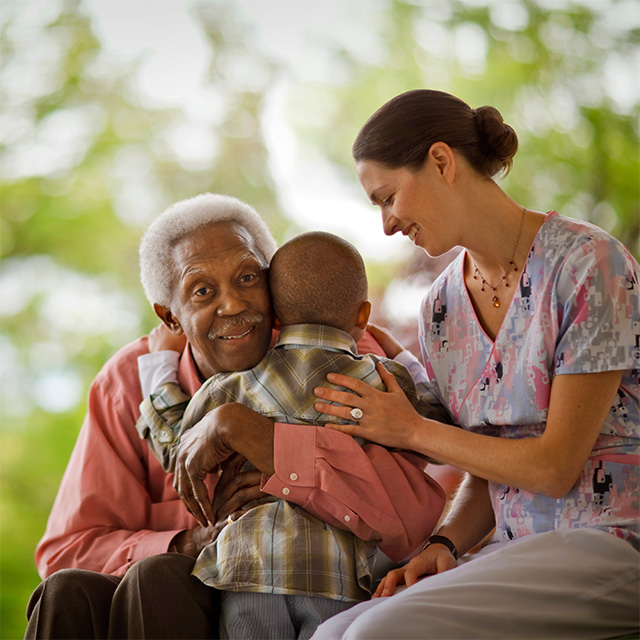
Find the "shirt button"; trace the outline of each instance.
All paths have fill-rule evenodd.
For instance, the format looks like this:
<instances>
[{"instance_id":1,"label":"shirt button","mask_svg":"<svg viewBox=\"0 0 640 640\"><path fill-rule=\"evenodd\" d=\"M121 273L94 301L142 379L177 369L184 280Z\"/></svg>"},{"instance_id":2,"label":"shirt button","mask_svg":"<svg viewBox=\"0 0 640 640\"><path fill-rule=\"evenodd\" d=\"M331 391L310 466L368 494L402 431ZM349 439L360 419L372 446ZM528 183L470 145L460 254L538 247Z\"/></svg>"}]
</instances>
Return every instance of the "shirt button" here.
<instances>
[{"instance_id":1,"label":"shirt button","mask_svg":"<svg viewBox=\"0 0 640 640\"><path fill-rule=\"evenodd\" d=\"M290 494L290 489L288 487L284 487L282 490L283 495L285 495L286 496Z\"/></svg>"},{"instance_id":2,"label":"shirt button","mask_svg":"<svg viewBox=\"0 0 640 640\"><path fill-rule=\"evenodd\" d=\"M344 517L344 521L347 522L349 522L351 519L349 515L345 515Z\"/></svg>"},{"instance_id":3,"label":"shirt button","mask_svg":"<svg viewBox=\"0 0 640 640\"><path fill-rule=\"evenodd\" d=\"M290 480L295 481L298 479L298 474L294 472L290 474Z\"/></svg>"}]
</instances>

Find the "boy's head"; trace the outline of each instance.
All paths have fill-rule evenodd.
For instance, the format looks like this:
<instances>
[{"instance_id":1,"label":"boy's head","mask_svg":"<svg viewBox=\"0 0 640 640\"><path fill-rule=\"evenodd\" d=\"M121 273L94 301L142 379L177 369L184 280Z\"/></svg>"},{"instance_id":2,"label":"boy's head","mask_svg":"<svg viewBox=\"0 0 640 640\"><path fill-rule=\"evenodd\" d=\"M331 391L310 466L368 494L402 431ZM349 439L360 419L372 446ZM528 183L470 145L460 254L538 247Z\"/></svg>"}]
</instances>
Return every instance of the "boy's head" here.
<instances>
[{"instance_id":1,"label":"boy's head","mask_svg":"<svg viewBox=\"0 0 640 640\"><path fill-rule=\"evenodd\" d=\"M326 232L314 231L299 235L282 245L273 256L269 270L269 282L275 316L283 327L295 324L319 324L331 326L347 332L357 341L361 338L366 328L371 306L367 299L368 290L365 266L361 256L354 246L340 237Z\"/></svg>"}]
</instances>

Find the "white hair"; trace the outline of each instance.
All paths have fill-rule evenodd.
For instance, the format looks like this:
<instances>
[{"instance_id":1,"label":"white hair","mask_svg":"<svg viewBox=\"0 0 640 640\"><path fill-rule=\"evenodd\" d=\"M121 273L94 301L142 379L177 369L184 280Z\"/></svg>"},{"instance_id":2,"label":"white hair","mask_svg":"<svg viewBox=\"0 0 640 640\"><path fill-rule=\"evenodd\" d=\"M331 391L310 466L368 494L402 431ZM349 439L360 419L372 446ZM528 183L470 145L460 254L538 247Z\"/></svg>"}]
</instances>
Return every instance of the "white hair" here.
<instances>
[{"instance_id":1,"label":"white hair","mask_svg":"<svg viewBox=\"0 0 640 640\"><path fill-rule=\"evenodd\" d=\"M171 287L173 272L171 253L173 247L183 238L199 228L224 221L234 222L244 227L250 234L255 242L256 247L263 255L268 264L278 246L265 223L259 215L251 206L236 198L219 194L205 193L178 202L169 207L152 222L141 239L139 250L140 278L146 296L152 305L156 303L169 308L172 297Z\"/></svg>"}]
</instances>

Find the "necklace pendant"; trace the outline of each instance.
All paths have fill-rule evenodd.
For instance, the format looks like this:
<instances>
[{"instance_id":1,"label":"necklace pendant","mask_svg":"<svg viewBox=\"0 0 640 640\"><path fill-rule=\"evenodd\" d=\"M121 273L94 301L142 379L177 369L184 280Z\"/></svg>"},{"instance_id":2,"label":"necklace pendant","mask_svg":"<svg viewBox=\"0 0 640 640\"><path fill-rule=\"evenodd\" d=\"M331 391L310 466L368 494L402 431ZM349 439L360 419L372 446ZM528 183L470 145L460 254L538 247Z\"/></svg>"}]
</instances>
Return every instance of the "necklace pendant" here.
<instances>
[{"instance_id":1,"label":"necklace pendant","mask_svg":"<svg viewBox=\"0 0 640 640\"><path fill-rule=\"evenodd\" d=\"M497 296L494 295L492 299L492 304L495 308L499 308L500 306L500 302Z\"/></svg>"}]
</instances>

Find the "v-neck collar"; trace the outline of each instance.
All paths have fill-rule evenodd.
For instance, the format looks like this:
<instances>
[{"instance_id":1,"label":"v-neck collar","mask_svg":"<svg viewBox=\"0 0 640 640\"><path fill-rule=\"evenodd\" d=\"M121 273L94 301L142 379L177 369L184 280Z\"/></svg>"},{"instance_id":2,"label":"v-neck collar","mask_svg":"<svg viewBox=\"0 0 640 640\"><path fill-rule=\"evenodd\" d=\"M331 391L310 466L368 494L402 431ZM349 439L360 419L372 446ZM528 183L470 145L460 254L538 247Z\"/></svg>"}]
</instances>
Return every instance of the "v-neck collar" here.
<instances>
[{"instance_id":1,"label":"v-neck collar","mask_svg":"<svg viewBox=\"0 0 640 640\"><path fill-rule=\"evenodd\" d=\"M507 320L509 317L516 301L521 295L521 282L523 277L526 272L534 248L542 231L550 220L559 215L556 211L549 211L536 233L529 248L525 262L520 271L520 275L516 285L516 290L513 295L494 339L489 336L483 326L477 314L469 293L464 276L464 267L467 254L467 249L463 250L458 258L460 262L456 270L456 277L459 278L459 284L464 292L465 302L468 306L471 316L474 320L476 330L480 332L491 348L496 345Z\"/></svg>"}]
</instances>

